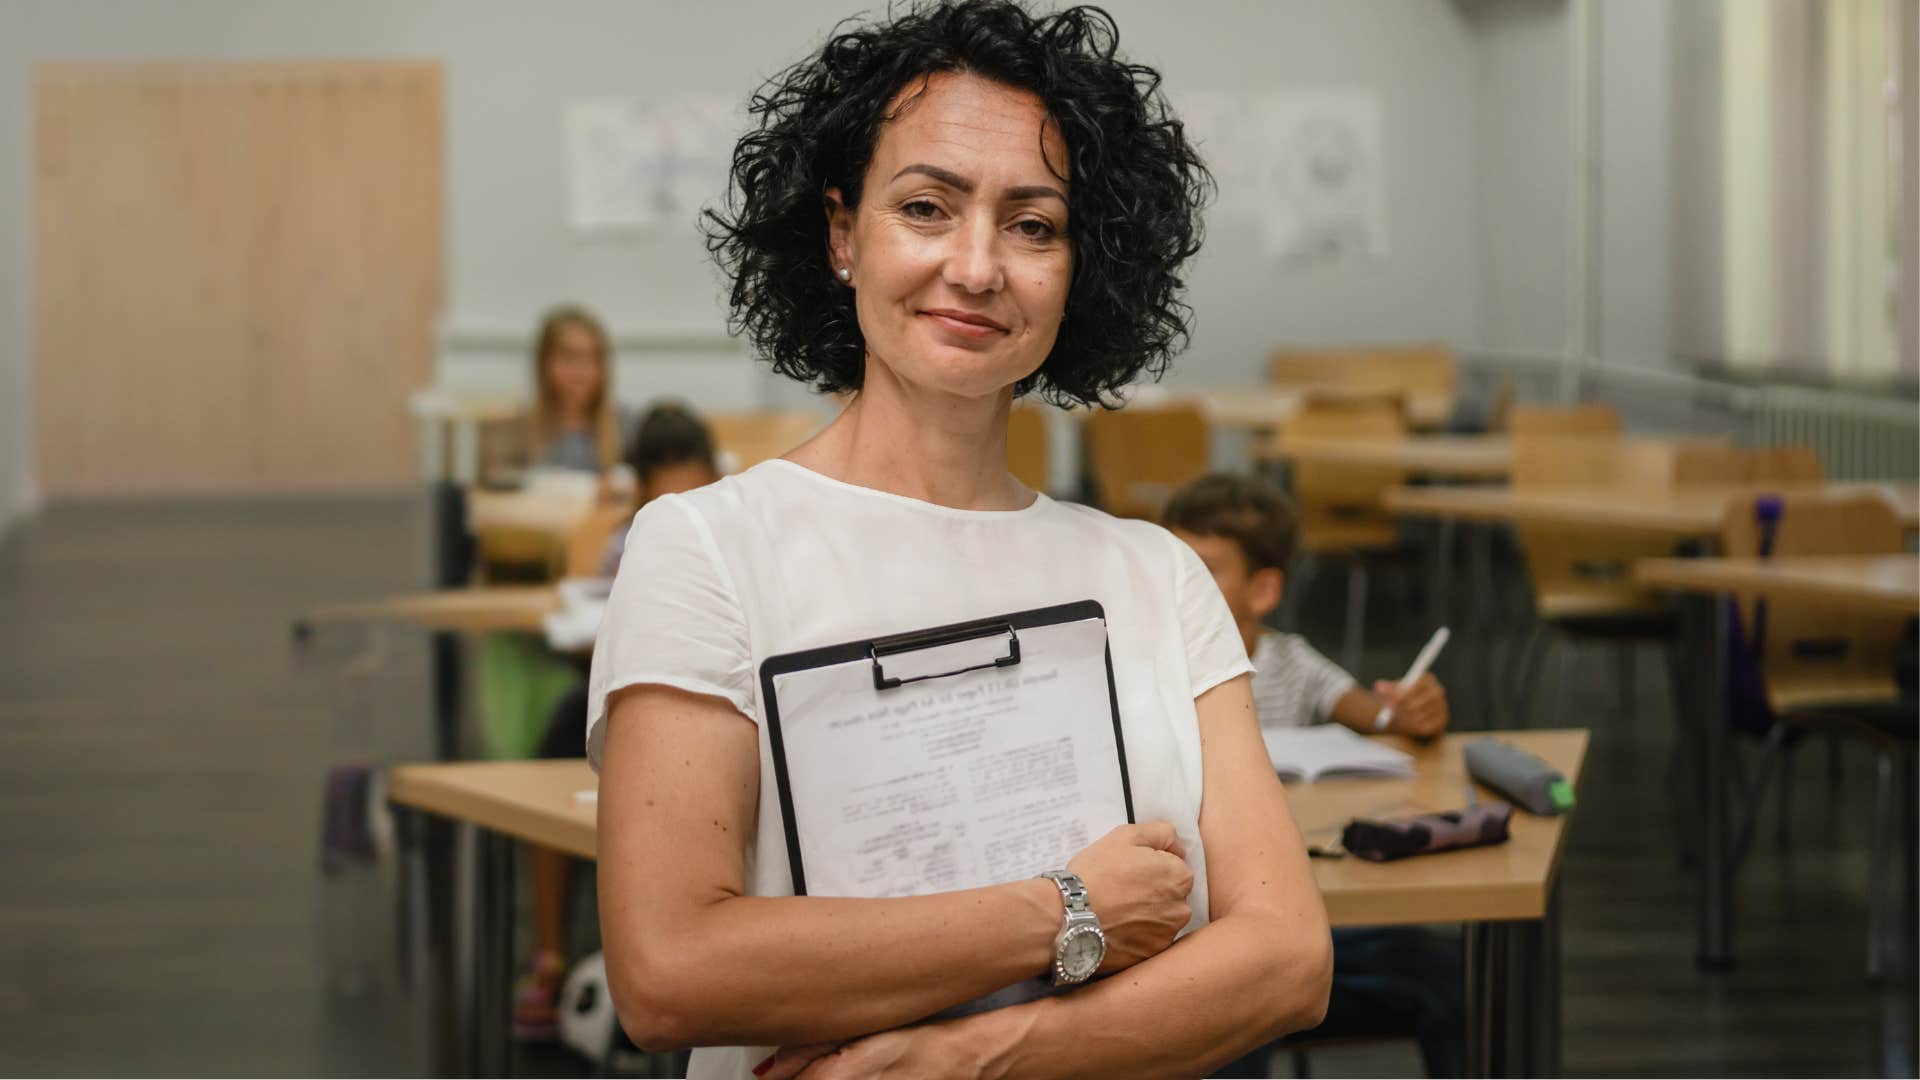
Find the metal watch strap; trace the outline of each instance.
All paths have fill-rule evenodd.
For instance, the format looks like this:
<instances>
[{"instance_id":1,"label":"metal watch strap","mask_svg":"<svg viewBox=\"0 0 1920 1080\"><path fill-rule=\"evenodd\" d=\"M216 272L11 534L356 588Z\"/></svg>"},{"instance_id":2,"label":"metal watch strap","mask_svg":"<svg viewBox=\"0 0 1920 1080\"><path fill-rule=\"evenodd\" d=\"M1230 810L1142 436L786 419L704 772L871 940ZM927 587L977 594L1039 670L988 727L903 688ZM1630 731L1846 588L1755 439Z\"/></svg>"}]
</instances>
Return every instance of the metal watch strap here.
<instances>
[{"instance_id":1,"label":"metal watch strap","mask_svg":"<svg viewBox=\"0 0 1920 1080\"><path fill-rule=\"evenodd\" d=\"M1091 914L1087 891L1082 880L1076 875L1066 871L1049 871L1039 875L1052 881L1061 892L1068 916Z\"/></svg>"}]
</instances>

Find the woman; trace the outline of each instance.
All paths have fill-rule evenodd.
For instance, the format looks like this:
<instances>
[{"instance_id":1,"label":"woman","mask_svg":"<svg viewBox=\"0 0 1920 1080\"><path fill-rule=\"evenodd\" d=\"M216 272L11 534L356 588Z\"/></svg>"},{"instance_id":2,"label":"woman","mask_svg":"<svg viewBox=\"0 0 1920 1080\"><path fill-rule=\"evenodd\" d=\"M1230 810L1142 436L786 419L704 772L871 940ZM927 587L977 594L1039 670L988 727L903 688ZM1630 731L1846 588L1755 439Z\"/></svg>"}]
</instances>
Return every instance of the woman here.
<instances>
[{"instance_id":1,"label":"woman","mask_svg":"<svg viewBox=\"0 0 1920 1080\"><path fill-rule=\"evenodd\" d=\"M735 148L730 211L711 216L710 244L731 276L734 318L778 371L828 392L857 391L835 423L785 457L640 512L609 607L590 678L589 756L600 766L600 906L610 982L626 1030L648 1049L696 1046L690 1077L1197 1075L1285 1032L1315 1025L1327 1003L1330 946L1324 911L1254 720L1244 648L1205 566L1164 529L1053 501L1022 486L1006 470L1006 417L1016 394L1099 404L1142 372L1160 372L1186 335L1178 269L1198 248L1198 210L1209 180L1158 93L1155 72L1116 59L1112 20L1089 7L1038 18L1003 0L922 6L883 24L842 28L817 55L776 77L753 101L760 125ZM767 655L1089 597L1104 604L1137 818L1070 859L1109 938L1100 978L1069 993L961 1019L923 1022L934 1013L1051 969L1064 915L1060 891L1043 878L900 900L792 896L755 672Z\"/></svg>"}]
</instances>

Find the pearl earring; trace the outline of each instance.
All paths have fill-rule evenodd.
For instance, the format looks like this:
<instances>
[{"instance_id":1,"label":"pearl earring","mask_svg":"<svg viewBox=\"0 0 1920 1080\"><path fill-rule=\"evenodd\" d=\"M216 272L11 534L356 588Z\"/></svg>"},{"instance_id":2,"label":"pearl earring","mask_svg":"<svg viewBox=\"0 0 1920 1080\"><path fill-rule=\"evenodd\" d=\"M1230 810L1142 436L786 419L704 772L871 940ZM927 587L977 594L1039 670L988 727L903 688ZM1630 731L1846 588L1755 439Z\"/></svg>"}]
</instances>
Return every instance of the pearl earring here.
<instances>
[{"instance_id":1,"label":"pearl earring","mask_svg":"<svg viewBox=\"0 0 1920 1080\"><path fill-rule=\"evenodd\" d=\"M843 267L838 269L838 275L842 281L850 281L851 276L851 272L849 268Z\"/></svg>"}]
</instances>

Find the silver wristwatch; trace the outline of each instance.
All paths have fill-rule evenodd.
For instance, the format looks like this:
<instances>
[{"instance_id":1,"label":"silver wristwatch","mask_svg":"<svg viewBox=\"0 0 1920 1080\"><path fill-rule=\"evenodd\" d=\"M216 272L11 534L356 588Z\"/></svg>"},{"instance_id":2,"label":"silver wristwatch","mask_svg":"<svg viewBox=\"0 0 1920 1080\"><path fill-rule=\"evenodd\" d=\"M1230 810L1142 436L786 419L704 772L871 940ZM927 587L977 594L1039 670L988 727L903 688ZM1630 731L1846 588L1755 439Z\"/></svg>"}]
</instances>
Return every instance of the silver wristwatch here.
<instances>
[{"instance_id":1,"label":"silver wristwatch","mask_svg":"<svg viewBox=\"0 0 1920 1080\"><path fill-rule=\"evenodd\" d=\"M1065 871L1049 871L1038 876L1052 880L1061 892L1065 905L1065 921L1056 939L1052 978L1055 986L1066 986L1082 984L1099 969L1106 951L1106 940L1098 919L1090 907L1087 890L1079 876Z\"/></svg>"}]
</instances>

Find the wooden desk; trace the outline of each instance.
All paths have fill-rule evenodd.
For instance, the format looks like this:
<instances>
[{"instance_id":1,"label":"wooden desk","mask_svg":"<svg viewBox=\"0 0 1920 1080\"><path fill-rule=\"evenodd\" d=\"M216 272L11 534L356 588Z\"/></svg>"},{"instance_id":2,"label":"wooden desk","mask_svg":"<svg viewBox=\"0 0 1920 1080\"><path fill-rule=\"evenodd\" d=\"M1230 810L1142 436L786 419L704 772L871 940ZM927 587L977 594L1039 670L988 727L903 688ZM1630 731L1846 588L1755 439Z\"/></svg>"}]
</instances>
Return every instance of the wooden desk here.
<instances>
[{"instance_id":1,"label":"wooden desk","mask_svg":"<svg viewBox=\"0 0 1920 1080\"><path fill-rule=\"evenodd\" d=\"M1861 609L1877 613L1920 615L1920 557L1909 555L1874 556L1783 556L1767 560L1748 558L1653 559L1636 562L1635 577L1640 583L1682 594L1683 640L1673 661L1694 690L1689 712L1697 719L1701 747L1693 785L1694 811L1704 823L1705 849L1696 906L1698 963L1710 969L1727 969L1733 962L1732 838L1726 796L1727 683L1731 640L1719 598L1725 595L1764 595L1819 602L1834 608Z\"/></svg>"},{"instance_id":2,"label":"wooden desk","mask_svg":"<svg viewBox=\"0 0 1920 1080\"><path fill-rule=\"evenodd\" d=\"M1472 984L1483 992L1468 1001L1469 1013L1489 1021L1497 1043L1479 1044L1475 1058L1493 1071L1546 1076L1557 1070L1557 910L1555 890L1569 817L1542 818L1516 811L1506 845L1378 864L1355 858L1311 860L1333 926L1356 926L1451 922L1470 923L1469 958L1477 967ZM596 804L578 797L581 791L597 790L597 778L583 760L405 765L388 773L388 797L398 807L473 827L485 836L476 849L483 862L478 880L510 883L513 848L504 839L533 843L587 859L596 858ZM1288 786L1289 802L1304 836L1316 845L1335 839L1346 821L1356 816L1387 817L1462 806L1468 782L1461 747L1477 735L1454 734L1425 747L1397 736L1384 738L1414 754L1418 775L1412 779L1337 779ZM1577 784L1589 738L1585 730L1506 732L1500 736L1550 761ZM494 965L510 964L512 950L499 946L501 924L510 918L512 888L488 890L483 883L466 926L485 927L494 940L474 942L475 955ZM1517 961L1528 977L1516 982L1494 972L1493 964ZM511 972L503 968L482 980L506 987ZM505 995L488 997L490 1013L505 1008ZM409 859L430 857L416 848Z\"/></svg>"},{"instance_id":3,"label":"wooden desk","mask_svg":"<svg viewBox=\"0 0 1920 1080\"><path fill-rule=\"evenodd\" d=\"M584 759L558 760L442 763L398 766L388 775L388 796L392 802L434 815L468 823L521 840L589 860L596 858L596 803L575 797L581 791L597 791L598 778Z\"/></svg>"},{"instance_id":4,"label":"wooden desk","mask_svg":"<svg viewBox=\"0 0 1920 1080\"><path fill-rule=\"evenodd\" d=\"M1271 461L1385 468L1435 477L1468 480L1506 480L1512 469L1512 446L1509 438L1502 435L1431 435L1389 440L1353 440L1271 441L1258 450L1256 458Z\"/></svg>"},{"instance_id":5,"label":"wooden desk","mask_svg":"<svg viewBox=\"0 0 1920 1080\"><path fill-rule=\"evenodd\" d=\"M1394 513L1477 523L1524 525L1542 524L1621 528L1672 534L1677 540L1719 534L1727 509L1735 500L1775 491L1813 490L1841 494L1864 491L1877 493L1890 502L1906 529L1920 528L1920 487L1899 484L1835 483L1807 489L1755 486L1693 485L1659 489L1623 487L1516 488L1501 486L1395 488L1385 493L1383 504Z\"/></svg>"},{"instance_id":6,"label":"wooden desk","mask_svg":"<svg viewBox=\"0 0 1920 1080\"><path fill-rule=\"evenodd\" d=\"M429 631L474 632L514 631L542 633L546 616L560 607L556 587L549 585L479 586L401 594L325 605L314 609L301 619L306 626L354 622L403 622Z\"/></svg>"},{"instance_id":7,"label":"wooden desk","mask_svg":"<svg viewBox=\"0 0 1920 1080\"><path fill-rule=\"evenodd\" d=\"M1563 846L1568 817L1539 817L1517 812L1512 821L1511 840L1505 845L1386 863L1372 863L1356 858L1312 860L1333 926L1541 919L1545 914ZM1288 786L1289 803L1304 835L1311 844L1326 846L1337 840L1342 827L1354 817L1389 818L1457 808L1465 804L1468 782L1462 747L1485 735L1455 733L1424 746L1403 737L1381 737L1415 756L1418 774L1414 779L1390 780L1339 778ZM1497 737L1520 746L1554 765L1577 784L1589 738L1585 730L1500 732ZM1498 795L1479 787L1479 799L1498 800Z\"/></svg>"},{"instance_id":8,"label":"wooden desk","mask_svg":"<svg viewBox=\"0 0 1920 1080\"><path fill-rule=\"evenodd\" d=\"M1828 603L1838 607L1896 615L1920 615L1920 558L1912 555L1885 555L1877 556L1785 556L1764 560L1756 558L1653 559L1636 562L1633 575L1642 585L1671 591L1716 594L1763 594L1773 597Z\"/></svg>"}]
</instances>

